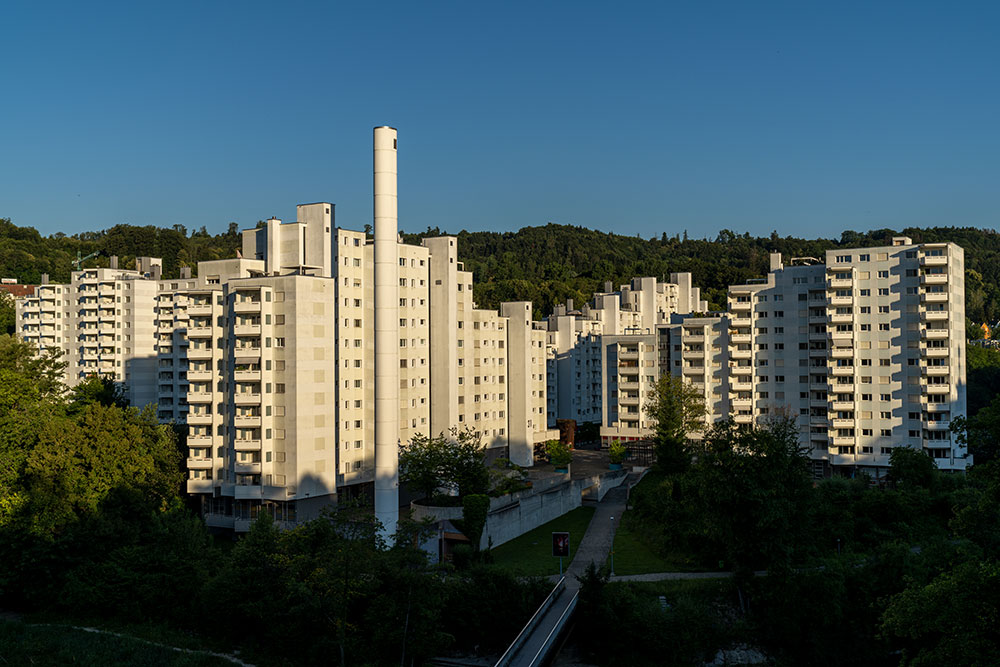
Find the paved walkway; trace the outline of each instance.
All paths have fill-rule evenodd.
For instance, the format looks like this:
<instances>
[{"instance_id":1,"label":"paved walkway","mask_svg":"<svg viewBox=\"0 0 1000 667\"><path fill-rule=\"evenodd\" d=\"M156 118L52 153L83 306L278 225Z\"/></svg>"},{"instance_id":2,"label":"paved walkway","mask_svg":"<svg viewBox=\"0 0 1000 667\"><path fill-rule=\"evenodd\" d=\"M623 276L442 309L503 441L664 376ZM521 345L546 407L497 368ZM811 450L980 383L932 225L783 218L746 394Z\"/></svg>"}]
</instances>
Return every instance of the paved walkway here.
<instances>
[{"instance_id":1,"label":"paved walkway","mask_svg":"<svg viewBox=\"0 0 1000 667\"><path fill-rule=\"evenodd\" d=\"M577 576L582 576L589 565L594 562L599 568L605 564L612 548L614 531L621 519L627 503L627 486L632 482L630 474L623 484L609 491L601 502L597 503L590 523L576 550L575 556L567 569L567 589L575 592L580 586Z\"/></svg>"},{"instance_id":2,"label":"paved walkway","mask_svg":"<svg viewBox=\"0 0 1000 667\"><path fill-rule=\"evenodd\" d=\"M580 587L577 576L582 574L592 562L601 567L607 560L613 542L613 531L626 507L628 485L639 477L630 474L621 485L607 492L603 500L599 503L585 533L575 549L575 554L565 573L565 587L538 621L532 632L517 651L510 664L516 667L532 667L539 664L546 656L542 654L546 644L550 643L555 630L564 616L568 616ZM556 583L560 577L556 576L550 579Z\"/></svg>"}]
</instances>

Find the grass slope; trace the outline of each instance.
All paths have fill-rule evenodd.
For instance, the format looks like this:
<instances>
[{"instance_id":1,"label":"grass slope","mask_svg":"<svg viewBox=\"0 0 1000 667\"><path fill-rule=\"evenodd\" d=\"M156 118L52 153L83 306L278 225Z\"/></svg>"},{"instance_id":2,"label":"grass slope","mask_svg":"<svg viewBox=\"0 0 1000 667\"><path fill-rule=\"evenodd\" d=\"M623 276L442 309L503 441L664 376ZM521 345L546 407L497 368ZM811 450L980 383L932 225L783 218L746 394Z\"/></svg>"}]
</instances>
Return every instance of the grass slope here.
<instances>
[{"instance_id":1,"label":"grass slope","mask_svg":"<svg viewBox=\"0 0 1000 667\"><path fill-rule=\"evenodd\" d=\"M570 535L570 558L563 561L564 570L569 565L594 513L594 509L590 507L579 507L492 550L495 563L523 576L539 576L556 575L559 571L559 560L551 555L552 551L551 533L568 531Z\"/></svg>"},{"instance_id":2,"label":"grass slope","mask_svg":"<svg viewBox=\"0 0 1000 667\"><path fill-rule=\"evenodd\" d=\"M0 625L0 658L4 664L44 666L80 665L86 667L104 667L108 665L140 665L156 667L232 667L233 663L225 659L204 654L179 652L132 638L89 632L68 627L48 626L38 626L16 621L1 620Z\"/></svg>"}]
</instances>

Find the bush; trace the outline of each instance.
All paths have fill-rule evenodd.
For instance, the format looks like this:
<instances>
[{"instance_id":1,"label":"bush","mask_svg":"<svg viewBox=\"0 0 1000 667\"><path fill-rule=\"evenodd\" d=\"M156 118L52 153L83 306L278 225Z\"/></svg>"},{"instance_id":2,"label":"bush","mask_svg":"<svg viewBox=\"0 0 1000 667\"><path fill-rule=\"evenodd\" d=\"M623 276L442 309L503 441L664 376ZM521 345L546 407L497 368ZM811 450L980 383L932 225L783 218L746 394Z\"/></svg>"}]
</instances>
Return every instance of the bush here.
<instances>
[{"instance_id":1,"label":"bush","mask_svg":"<svg viewBox=\"0 0 1000 667\"><path fill-rule=\"evenodd\" d=\"M546 444L546 452L550 462L556 467L567 467L572 461L572 449L566 444L558 440L549 440Z\"/></svg>"}]
</instances>

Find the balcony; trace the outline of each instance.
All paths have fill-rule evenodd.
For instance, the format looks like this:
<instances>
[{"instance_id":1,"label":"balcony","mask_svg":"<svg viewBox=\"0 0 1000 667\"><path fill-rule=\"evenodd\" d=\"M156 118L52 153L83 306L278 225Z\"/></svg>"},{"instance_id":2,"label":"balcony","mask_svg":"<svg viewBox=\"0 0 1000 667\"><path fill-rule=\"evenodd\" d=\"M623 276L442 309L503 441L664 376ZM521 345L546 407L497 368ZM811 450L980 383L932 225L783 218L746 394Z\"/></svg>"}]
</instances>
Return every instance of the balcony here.
<instances>
[{"instance_id":1,"label":"balcony","mask_svg":"<svg viewBox=\"0 0 1000 667\"><path fill-rule=\"evenodd\" d=\"M213 348L204 348L192 346L188 348L186 355L188 359L195 360L211 360L213 355Z\"/></svg>"},{"instance_id":2,"label":"balcony","mask_svg":"<svg viewBox=\"0 0 1000 667\"><path fill-rule=\"evenodd\" d=\"M741 424L747 424L752 423L753 419L753 414L737 414L732 417L734 422Z\"/></svg>"},{"instance_id":3,"label":"balcony","mask_svg":"<svg viewBox=\"0 0 1000 667\"><path fill-rule=\"evenodd\" d=\"M948 376L951 368L947 365L943 366L932 366L922 365L921 370L923 375L934 377Z\"/></svg>"},{"instance_id":4,"label":"balcony","mask_svg":"<svg viewBox=\"0 0 1000 667\"><path fill-rule=\"evenodd\" d=\"M187 334L188 338L212 338L212 326L189 326L187 329Z\"/></svg>"},{"instance_id":5,"label":"balcony","mask_svg":"<svg viewBox=\"0 0 1000 667\"><path fill-rule=\"evenodd\" d=\"M261 327L259 323L257 324L238 324L234 325L234 335L246 335L259 336L261 333Z\"/></svg>"},{"instance_id":6,"label":"balcony","mask_svg":"<svg viewBox=\"0 0 1000 667\"><path fill-rule=\"evenodd\" d=\"M752 399L748 398L735 398L730 400L731 406L731 410L748 409L752 408Z\"/></svg>"},{"instance_id":7,"label":"balcony","mask_svg":"<svg viewBox=\"0 0 1000 667\"><path fill-rule=\"evenodd\" d=\"M259 370L241 370L234 371L234 379L237 381L261 381L261 371Z\"/></svg>"},{"instance_id":8,"label":"balcony","mask_svg":"<svg viewBox=\"0 0 1000 667\"><path fill-rule=\"evenodd\" d=\"M945 255L925 255L920 257L920 266L947 266L948 262L948 257Z\"/></svg>"},{"instance_id":9,"label":"balcony","mask_svg":"<svg viewBox=\"0 0 1000 667\"><path fill-rule=\"evenodd\" d=\"M187 468L190 469L211 469L213 464L212 458L195 458L189 457L186 462Z\"/></svg>"},{"instance_id":10,"label":"balcony","mask_svg":"<svg viewBox=\"0 0 1000 667\"><path fill-rule=\"evenodd\" d=\"M921 327L921 337L927 340L945 340L949 338L949 330L946 328L935 328L933 329L925 327Z\"/></svg>"},{"instance_id":11,"label":"balcony","mask_svg":"<svg viewBox=\"0 0 1000 667\"><path fill-rule=\"evenodd\" d=\"M948 285L948 275L943 273L941 274L922 274L920 277L920 283L923 285Z\"/></svg>"},{"instance_id":12,"label":"balcony","mask_svg":"<svg viewBox=\"0 0 1000 667\"><path fill-rule=\"evenodd\" d=\"M212 307L211 303L205 304L195 304L193 303L188 306L187 311L189 316L199 316L212 315Z\"/></svg>"},{"instance_id":13,"label":"balcony","mask_svg":"<svg viewBox=\"0 0 1000 667\"><path fill-rule=\"evenodd\" d=\"M203 517L207 527L234 529L234 517L230 515L207 513Z\"/></svg>"},{"instance_id":14,"label":"balcony","mask_svg":"<svg viewBox=\"0 0 1000 667\"><path fill-rule=\"evenodd\" d=\"M729 340L731 344L747 344L751 343L751 335L747 333L740 333L736 334L730 334Z\"/></svg>"},{"instance_id":15,"label":"balcony","mask_svg":"<svg viewBox=\"0 0 1000 667\"><path fill-rule=\"evenodd\" d=\"M933 431L946 431L950 430L950 420L938 420L936 421L926 421L923 426L926 430Z\"/></svg>"},{"instance_id":16,"label":"balcony","mask_svg":"<svg viewBox=\"0 0 1000 667\"><path fill-rule=\"evenodd\" d=\"M839 447L843 446L853 446L855 443L855 438L852 436L830 436L830 445Z\"/></svg>"},{"instance_id":17,"label":"balcony","mask_svg":"<svg viewBox=\"0 0 1000 667\"><path fill-rule=\"evenodd\" d=\"M853 285L853 279L849 278L835 278L827 280L827 289L850 289Z\"/></svg>"},{"instance_id":18,"label":"balcony","mask_svg":"<svg viewBox=\"0 0 1000 667\"><path fill-rule=\"evenodd\" d=\"M921 301L925 303L948 303L948 292L921 292Z\"/></svg>"},{"instance_id":19,"label":"balcony","mask_svg":"<svg viewBox=\"0 0 1000 667\"><path fill-rule=\"evenodd\" d=\"M748 328L752 325L750 317L737 317L730 320L730 325L735 328Z\"/></svg>"},{"instance_id":20,"label":"balcony","mask_svg":"<svg viewBox=\"0 0 1000 667\"><path fill-rule=\"evenodd\" d=\"M945 395L951 392L951 384L930 384L922 383L922 389L924 393L935 395Z\"/></svg>"},{"instance_id":21,"label":"balcony","mask_svg":"<svg viewBox=\"0 0 1000 667\"><path fill-rule=\"evenodd\" d=\"M831 420L832 428L836 429L843 428L854 428L855 424L855 420L852 418L835 418Z\"/></svg>"},{"instance_id":22,"label":"balcony","mask_svg":"<svg viewBox=\"0 0 1000 667\"><path fill-rule=\"evenodd\" d=\"M630 382L624 381L618 383L619 389L624 390L638 390L640 387L638 382Z\"/></svg>"},{"instance_id":23,"label":"balcony","mask_svg":"<svg viewBox=\"0 0 1000 667\"><path fill-rule=\"evenodd\" d=\"M255 440L248 440L236 439L234 442L235 451L260 451L261 447L261 442L259 439Z\"/></svg>"},{"instance_id":24,"label":"balcony","mask_svg":"<svg viewBox=\"0 0 1000 667\"><path fill-rule=\"evenodd\" d=\"M753 387L752 383L740 380L737 380L732 382L730 386L733 391L738 392L748 392L752 391Z\"/></svg>"},{"instance_id":25,"label":"balcony","mask_svg":"<svg viewBox=\"0 0 1000 667\"><path fill-rule=\"evenodd\" d=\"M206 435L195 436L193 435L189 435L186 440L187 447L211 447L213 441L212 436Z\"/></svg>"},{"instance_id":26,"label":"balcony","mask_svg":"<svg viewBox=\"0 0 1000 667\"><path fill-rule=\"evenodd\" d=\"M235 347L233 353L234 357L238 358L255 359L259 359L261 352L261 348L258 346L255 347L247 346L245 347Z\"/></svg>"},{"instance_id":27,"label":"balcony","mask_svg":"<svg viewBox=\"0 0 1000 667\"><path fill-rule=\"evenodd\" d=\"M234 472L238 474L261 474L261 462L241 462L237 461L233 465Z\"/></svg>"},{"instance_id":28,"label":"balcony","mask_svg":"<svg viewBox=\"0 0 1000 667\"><path fill-rule=\"evenodd\" d=\"M704 375L706 367L702 365L694 366L695 365L683 366L683 375Z\"/></svg>"},{"instance_id":29,"label":"balcony","mask_svg":"<svg viewBox=\"0 0 1000 667\"><path fill-rule=\"evenodd\" d=\"M830 314L828 317L828 322L835 325L838 324L851 324L854 319L854 314Z\"/></svg>"},{"instance_id":30,"label":"balcony","mask_svg":"<svg viewBox=\"0 0 1000 667\"><path fill-rule=\"evenodd\" d=\"M838 341L852 341L854 337L854 331L835 331L828 331L827 334L829 338L836 343Z\"/></svg>"},{"instance_id":31,"label":"balcony","mask_svg":"<svg viewBox=\"0 0 1000 667\"><path fill-rule=\"evenodd\" d=\"M752 303L749 301L738 301L731 299L729 303L729 310L733 312L738 311L750 311L752 308Z\"/></svg>"},{"instance_id":32,"label":"balcony","mask_svg":"<svg viewBox=\"0 0 1000 667\"><path fill-rule=\"evenodd\" d=\"M735 375L752 375L752 367L749 365L742 366L738 365L736 366L731 366L729 369L730 374Z\"/></svg>"},{"instance_id":33,"label":"balcony","mask_svg":"<svg viewBox=\"0 0 1000 667\"><path fill-rule=\"evenodd\" d=\"M752 355L752 350L730 350L730 356L732 359L743 360L747 360L751 359Z\"/></svg>"},{"instance_id":34,"label":"balcony","mask_svg":"<svg viewBox=\"0 0 1000 667\"><path fill-rule=\"evenodd\" d=\"M835 347L830 350L830 354L833 359L840 359L853 358L855 354L855 350L850 347Z\"/></svg>"},{"instance_id":35,"label":"balcony","mask_svg":"<svg viewBox=\"0 0 1000 667\"><path fill-rule=\"evenodd\" d=\"M855 407L854 401L834 401L830 403L830 409L835 412L846 411L853 411Z\"/></svg>"},{"instance_id":36,"label":"balcony","mask_svg":"<svg viewBox=\"0 0 1000 667\"><path fill-rule=\"evenodd\" d=\"M190 381L211 381L214 379L215 375L211 370L187 370L187 379Z\"/></svg>"},{"instance_id":37,"label":"balcony","mask_svg":"<svg viewBox=\"0 0 1000 667\"><path fill-rule=\"evenodd\" d=\"M235 499L261 499L263 487L258 485L234 485L234 491Z\"/></svg>"},{"instance_id":38,"label":"balcony","mask_svg":"<svg viewBox=\"0 0 1000 667\"><path fill-rule=\"evenodd\" d=\"M840 394L849 393L853 394L855 391L855 386L853 383L849 384L841 384L820 385L827 387L828 393Z\"/></svg>"},{"instance_id":39,"label":"balcony","mask_svg":"<svg viewBox=\"0 0 1000 667\"><path fill-rule=\"evenodd\" d=\"M261 401L261 395L258 393L234 393L234 401L236 405L259 405Z\"/></svg>"},{"instance_id":40,"label":"balcony","mask_svg":"<svg viewBox=\"0 0 1000 667\"><path fill-rule=\"evenodd\" d=\"M233 306L233 311L236 313L259 313L261 308L260 301L252 301L248 300L246 301L236 301Z\"/></svg>"},{"instance_id":41,"label":"balcony","mask_svg":"<svg viewBox=\"0 0 1000 667\"><path fill-rule=\"evenodd\" d=\"M189 412L186 419L187 425L212 425L213 414L201 413L197 413Z\"/></svg>"},{"instance_id":42,"label":"balcony","mask_svg":"<svg viewBox=\"0 0 1000 667\"><path fill-rule=\"evenodd\" d=\"M213 480L209 479L189 479L187 482L187 493L213 493Z\"/></svg>"},{"instance_id":43,"label":"balcony","mask_svg":"<svg viewBox=\"0 0 1000 667\"><path fill-rule=\"evenodd\" d=\"M684 349L682 352L682 358L701 358L705 356L705 349Z\"/></svg>"},{"instance_id":44,"label":"balcony","mask_svg":"<svg viewBox=\"0 0 1000 667\"><path fill-rule=\"evenodd\" d=\"M947 321L949 317L949 311L945 310L935 310L921 309L920 313L922 321Z\"/></svg>"},{"instance_id":45,"label":"balcony","mask_svg":"<svg viewBox=\"0 0 1000 667\"><path fill-rule=\"evenodd\" d=\"M204 392L189 392L186 396L188 403L211 403L213 400L213 396L212 392L202 391Z\"/></svg>"},{"instance_id":46,"label":"balcony","mask_svg":"<svg viewBox=\"0 0 1000 667\"><path fill-rule=\"evenodd\" d=\"M855 366L833 366L829 371L835 376L853 376L855 372ZM815 372L815 368L811 368L809 372Z\"/></svg>"},{"instance_id":47,"label":"balcony","mask_svg":"<svg viewBox=\"0 0 1000 667\"><path fill-rule=\"evenodd\" d=\"M828 304L832 306L836 307L853 306L853 296L837 296L836 295L828 297Z\"/></svg>"},{"instance_id":48,"label":"balcony","mask_svg":"<svg viewBox=\"0 0 1000 667\"><path fill-rule=\"evenodd\" d=\"M258 413L257 415L236 415L234 418L234 425L237 427L259 427L261 424L261 417Z\"/></svg>"}]
</instances>

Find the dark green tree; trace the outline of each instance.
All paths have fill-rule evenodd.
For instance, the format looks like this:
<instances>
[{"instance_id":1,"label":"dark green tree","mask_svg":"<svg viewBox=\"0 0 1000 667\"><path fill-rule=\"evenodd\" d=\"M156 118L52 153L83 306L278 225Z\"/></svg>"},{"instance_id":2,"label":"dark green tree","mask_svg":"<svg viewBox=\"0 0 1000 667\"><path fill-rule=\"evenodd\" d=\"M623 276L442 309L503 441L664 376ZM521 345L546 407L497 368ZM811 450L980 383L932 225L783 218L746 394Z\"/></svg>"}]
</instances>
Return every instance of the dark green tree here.
<instances>
[{"instance_id":1,"label":"dark green tree","mask_svg":"<svg viewBox=\"0 0 1000 667\"><path fill-rule=\"evenodd\" d=\"M661 376L649 394L649 401L646 405L646 412L655 429L653 438L658 470L665 474L682 473L689 467L691 460L690 435L704 430L706 409L703 395L680 377L666 374Z\"/></svg>"}]
</instances>

